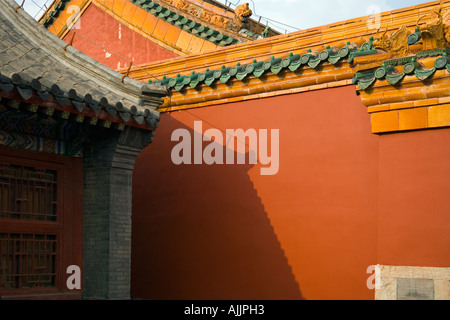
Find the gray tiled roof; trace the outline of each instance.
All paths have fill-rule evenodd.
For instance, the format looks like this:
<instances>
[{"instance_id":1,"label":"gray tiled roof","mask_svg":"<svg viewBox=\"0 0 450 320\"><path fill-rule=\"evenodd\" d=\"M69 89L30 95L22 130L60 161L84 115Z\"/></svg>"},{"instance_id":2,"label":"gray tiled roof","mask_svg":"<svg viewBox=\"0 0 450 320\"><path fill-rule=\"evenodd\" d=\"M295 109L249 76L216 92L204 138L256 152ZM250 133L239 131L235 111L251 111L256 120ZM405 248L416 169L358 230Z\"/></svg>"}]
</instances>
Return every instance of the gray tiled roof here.
<instances>
[{"instance_id":1,"label":"gray tiled roof","mask_svg":"<svg viewBox=\"0 0 450 320\"><path fill-rule=\"evenodd\" d=\"M0 92L11 93L16 91L25 101L38 96L44 103L54 98L60 107L65 108L76 114L82 112L95 116L107 112L112 122L116 122L131 126L136 125L156 128L159 120L159 114L155 109L163 103L163 97L167 95L167 88L158 86L145 84L127 77L103 65L75 49L51 33L38 23L22 9L15 10L18 6L14 0L0 0Z\"/></svg>"}]
</instances>

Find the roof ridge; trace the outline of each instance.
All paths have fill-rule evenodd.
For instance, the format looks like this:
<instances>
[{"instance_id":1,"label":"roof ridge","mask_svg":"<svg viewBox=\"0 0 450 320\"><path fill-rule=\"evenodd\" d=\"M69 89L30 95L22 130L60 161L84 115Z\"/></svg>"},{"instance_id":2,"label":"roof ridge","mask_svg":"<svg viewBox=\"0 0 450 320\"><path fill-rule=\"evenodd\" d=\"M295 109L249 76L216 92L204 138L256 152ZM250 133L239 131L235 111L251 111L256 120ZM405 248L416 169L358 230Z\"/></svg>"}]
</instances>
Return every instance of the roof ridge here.
<instances>
[{"instance_id":1,"label":"roof ridge","mask_svg":"<svg viewBox=\"0 0 450 320\"><path fill-rule=\"evenodd\" d=\"M238 37L228 35L218 30L219 28L210 27L205 23L196 22L189 18L175 12L169 9L168 4L162 5L161 1L143 0L127 0L148 12L156 17L177 27L199 38L210 42L222 47L233 45L242 42ZM48 29L55 21L71 0L58 0L60 1L53 6L53 10L49 9L47 17L42 19L42 25ZM244 39L248 39L248 37L242 36L240 37ZM255 34L254 36L260 36Z\"/></svg>"},{"instance_id":2,"label":"roof ridge","mask_svg":"<svg viewBox=\"0 0 450 320\"><path fill-rule=\"evenodd\" d=\"M228 36L213 28L208 27L201 23L196 22L189 18L183 16L154 1L150 0L129 0L143 9L152 14L156 17L173 25L195 36L223 47L241 42L239 39Z\"/></svg>"},{"instance_id":3,"label":"roof ridge","mask_svg":"<svg viewBox=\"0 0 450 320\"><path fill-rule=\"evenodd\" d=\"M26 101L36 96L45 104L52 95L59 105L55 107L66 113L79 113L87 107L86 112L93 118L100 119L104 118L125 125L141 127L156 127L159 119L159 113L155 110L163 101L162 97L167 95L167 88L148 85L123 75L107 67L68 45L62 40L39 25L29 14L22 10L16 10L17 6L14 0L0 1L0 8L2 23L11 28L10 37L1 40L20 42L20 46L15 51L12 47L4 52L6 59L15 55L23 56L25 63L20 64L20 59L14 58L10 61L4 60L0 69L0 88L7 94L13 94L13 88L17 89L17 93ZM39 59L51 59L50 64L34 67ZM85 92L76 92L74 87L81 87ZM32 59L25 57L34 50ZM71 76L76 77L79 81L74 81ZM4 34L9 31L4 27Z\"/></svg>"},{"instance_id":4,"label":"roof ridge","mask_svg":"<svg viewBox=\"0 0 450 320\"><path fill-rule=\"evenodd\" d=\"M323 51L309 50L304 55L291 53L285 58L272 56L269 60L259 61L255 58L251 64L242 64L238 61L236 66L228 67L224 64L218 69L212 70L208 69L204 72L197 73L193 71L188 75L182 75L178 73L176 77L163 76L163 80L152 81L148 79L148 83L164 86L177 91L181 91L188 86L194 89L201 84L211 86L216 80L225 83L235 78L241 81L249 75L259 78L266 72L270 72L276 75L283 71L284 68L294 72L305 65L315 70L319 68L321 64L327 62L334 66L346 59L350 65L355 58L380 54L373 46L375 39L372 37L360 46L355 42L348 41L346 45L340 48L327 46ZM394 86L400 83L407 74L414 74L418 79L423 81L432 77L436 70L447 69L450 73L450 49L435 49L431 50L420 51L413 55L399 58L384 59L382 66L372 72L355 70L352 82L360 86L364 90L371 86L378 80L386 79L388 83ZM428 57L435 57L434 68L429 69L416 64L417 59L422 59ZM392 68L396 66L403 66L403 72L398 73ZM408 44L414 45L415 41Z\"/></svg>"},{"instance_id":5,"label":"roof ridge","mask_svg":"<svg viewBox=\"0 0 450 320\"><path fill-rule=\"evenodd\" d=\"M108 75L109 79L102 77L103 81L107 82L112 86L117 86L121 81L122 75L116 71L103 65L92 58L69 45L67 43L50 32L39 30L40 26L29 14L24 11L13 12L21 15L21 19L8 20L17 27L19 27L21 32L25 34L29 40L34 42L39 48L49 53L64 58L60 61L65 64L70 64L72 68L75 67L88 74L95 74L96 78L102 74L97 72L92 69L100 69L102 73ZM124 85L130 89L134 89L138 94L142 85L139 81L128 78L125 83L121 83L120 88ZM10 17L14 10L15 0L0 1L0 6L4 12L9 11L8 17ZM43 44L51 42L48 46ZM83 64L78 63L82 60Z\"/></svg>"},{"instance_id":6,"label":"roof ridge","mask_svg":"<svg viewBox=\"0 0 450 320\"><path fill-rule=\"evenodd\" d=\"M317 48L329 45L334 46L349 40L354 41L358 41L371 36L377 36L378 32L377 29L369 28L367 21L370 15L303 30L244 43L205 52L192 54L158 61L141 64L140 67L146 70L153 70L151 74L175 73L175 70L181 65L190 67L185 69L201 68L204 63L219 65L225 59L226 61L235 60L235 57L252 56L263 56L267 57L274 53L288 53L292 51L300 52L309 47ZM390 22L394 24L389 24L389 30L393 30L406 23L411 28L415 25L420 12L425 12L430 7L437 7L436 1L392 11L382 12L380 22L383 27ZM136 72L131 76L141 79ZM450 0L442 0L441 6Z\"/></svg>"}]
</instances>

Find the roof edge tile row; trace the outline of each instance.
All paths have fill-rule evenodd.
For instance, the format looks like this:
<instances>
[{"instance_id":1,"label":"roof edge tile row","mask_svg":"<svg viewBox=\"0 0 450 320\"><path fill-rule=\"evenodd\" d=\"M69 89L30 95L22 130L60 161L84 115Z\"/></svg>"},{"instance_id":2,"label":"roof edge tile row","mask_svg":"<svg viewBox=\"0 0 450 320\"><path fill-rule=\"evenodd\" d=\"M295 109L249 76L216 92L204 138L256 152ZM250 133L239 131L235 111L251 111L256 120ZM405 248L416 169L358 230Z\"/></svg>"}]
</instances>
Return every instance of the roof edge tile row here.
<instances>
[{"instance_id":1,"label":"roof edge tile row","mask_svg":"<svg viewBox=\"0 0 450 320\"><path fill-rule=\"evenodd\" d=\"M107 121L104 123L117 123L119 127L132 126L150 130L154 129L158 126L159 112L155 110L162 102L167 93L166 88L146 84L123 75L107 67L75 49L53 34L47 31L32 18L29 14L22 10L17 10L17 5L14 0L5 0L0 3L1 19L11 27L10 38L1 40L6 41L18 43L23 42L21 54L25 57L26 53L33 54L33 60L27 59L21 60L17 53L9 52L10 48L3 52L3 60L0 66L0 86L2 98L34 105L45 108L58 110L67 116L71 114L88 118ZM45 59L52 59L52 63L39 66L35 63ZM8 62L9 57L15 60L14 64Z\"/></svg>"},{"instance_id":2,"label":"roof edge tile row","mask_svg":"<svg viewBox=\"0 0 450 320\"><path fill-rule=\"evenodd\" d=\"M163 5L159 3L149 0L122 0L124 1L128 1L143 9L157 18L173 25L182 30L199 38L210 42L220 47L224 47L243 42L248 39L241 35L240 37L232 36L230 32L223 33L216 28L207 24L197 22L186 16L179 14ZM53 6L41 20L44 27L49 28L66 8L70 4L71 0L61 0L53 5ZM112 3L99 0L98 2L110 10L113 10L113 5ZM84 3L84 6L88 5L90 3Z\"/></svg>"},{"instance_id":3,"label":"roof edge tile row","mask_svg":"<svg viewBox=\"0 0 450 320\"><path fill-rule=\"evenodd\" d=\"M130 71L130 76L139 80L148 80L148 73L160 79L164 74L168 77L174 77L177 73L204 72L206 68L213 69L219 68L224 64L229 66L238 62L242 64L250 63L253 59L262 60L267 60L273 55L278 56L287 55L291 52L302 55L306 53L308 49L322 51L328 46L333 47L344 47L348 41L360 44L367 42L371 36L375 38L380 34L380 29L392 32L405 25L409 28L415 28L418 20L422 14L429 12L449 3L450 0L439 0L398 10L381 13L379 19L380 26L375 27L367 23L371 16L356 18L319 27L311 28L291 33L234 45L216 50L198 54L192 54L187 57L178 57L156 62L140 65L139 69L135 68Z\"/></svg>"}]
</instances>

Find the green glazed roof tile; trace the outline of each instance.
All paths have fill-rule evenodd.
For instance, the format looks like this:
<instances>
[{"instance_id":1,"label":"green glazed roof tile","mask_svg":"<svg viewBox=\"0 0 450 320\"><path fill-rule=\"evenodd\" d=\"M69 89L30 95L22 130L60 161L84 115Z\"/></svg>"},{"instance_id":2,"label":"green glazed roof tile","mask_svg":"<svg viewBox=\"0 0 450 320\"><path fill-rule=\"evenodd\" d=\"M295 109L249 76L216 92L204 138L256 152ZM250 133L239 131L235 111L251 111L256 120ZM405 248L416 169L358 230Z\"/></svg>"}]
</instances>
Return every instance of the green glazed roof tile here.
<instances>
[{"instance_id":1,"label":"green glazed roof tile","mask_svg":"<svg viewBox=\"0 0 450 320\"><path fill-rule=\"evenodd\" d=\"M360 50L356 51L356 44L348 44L345 51L339 50L335 47L325 49L322 53L326 51L329 57L324 61L325 55L319 58L319 53L309 50L306 54L302 55L290 53L284 58L272 56L268 61L257 61L255 58L252 63L246 65L242 65L238 62L236 66L230 67L223 65L220 69L214 70L207 69L204 73L193 73L188 76L178 76L172 79L164 79L156 83L166 84L168 87L181 90L187 85L194 88L203 83L208 86L218 79L223 83L228 83L233 77L241 81L250 74L257 78L262 76L266 72L271 72L276 75L284 69L294 72L301 66L305 64L314 69L322 62L328 60L328 62L335 63L347 57L348 61L354 56L362 56L379 53L375 50L363 51ZM450 66L448 55L446 50L441 50L424 53L420 56L427 56L431 54L435 54L439 56L435 61L435 68L430 70L426 69L420 69L420 64L417 60L418 55L384 61L381 67L374 71L358 72L353 75L352 84L358 84L364 91L377 81L385 78L391 85L397 85L403 80L406 74L415 74L418 79L423 80L430 78L438 68L449 70ZM396 70L399 66L403 66L401 74Z\"/></svg>"},{"instance_id":2,"label":"green glazed roof tile","mask_svg":"<svg viewBox=\"0 0 450 320\"><path fill-rule=\"evenodd\" d=\"M386 80L392 85L396 85L402 81L405 76L405 73L403 72L401 73L397 73L387 74L386 76Z\"/></svg>"},{"instance_id":3,"label":"green glazed roof tile","mask_svg":"<svg viewBox=\"0 0 450 320\"><path fill-rule=\"evenodd\" d=\"M288 57L283 59L281 63L282 67L285 68L290 66L291 64L292 63L296 61L300 61L301 56L297 54L294 55L291 51Z\"/></svg>"},{"instance_id":4,"label":"green glazed roof tile","mask_svg":"<svg viewBox=\"0 0 450 320\"><path fill-rule=\"evenodd\" d=\"M310 53L306 53L308 54L304 54L302 55L300 61L301 59L301 64L307 64L311 57L312 57L314 56ZM309 52L311 52L310 48L309 50L308 48Z\"/></svg>"},{"instance_id":5,"label":"green glazed roof tile","mask_svg":"<svg viewBox=\"0 0 450 320\"><path fill-rule=\"evenodd\" d=\"M437 69L444 69L448 64L450 60L446 53L443 56L439 57L435 60L434 65L436 68Z\"/></svg>"},{"instance_id":6,"label":"green glazed roof tile","mask_svg":"<svg viewBox=\"0 0 450 320\"><path fill-rule=\"evenodd\" d=\"M247 70L247 65L241 65L238 69L238 71L236 75L236 78L239 80L243 80L248 74L246 70Z\"/></svg>"},{"instance_id":7,"label":"green glazed roof tile","mask_svg":"<svg viewBox=\"0 0 450 320\"><path fill-rule=\"evenodd\" d=\"M215 71L214 72L214 77L215 79L219 79L223 76L221 75L227 75L230 69L230 67L225 67L223 64L222 68Z\"/></svg>"},{"instance_id":8,"label":"green glazed roof tile","mask_svg":"<svg viewBox=\"0 0 450 320\"><path fill-rule=\"evenodd\" d=\"M291 62L291 63L288 67L289 70L293 72L294 72L299 69L302 65L301 61L300 60L299 58L298 60Z\"/></svg>"},{"instance_id":9,"label":"green glazed roof tile","mask_svg":"<svg viewBox=\"0 0 450 320\"><path fill-rule=\"evenodd\" d=\"M322 61L323 61L327 60L333 51L330 47L331 46L327 46L327 48L319 53L318 58Z\"/></svg>"},{"instance_id":10,"label":"green glazed roof tile","mask_svg":"<svg viewBox=\"0 0 450 320\"><path fill-rule=\"evenodd\" d=\"M290 56L287 58L283 59L282 64L283 67L288 67L289 70L293 72L295 72L302 64L301 60L301 56L298 54L293 55L295 54L290 53Z\"/></svg>"},{"instance_id":11,"label":"green glazed roof tile","mask_svg":"<svg viewBox=\"0 0 450 320\"><path fill-rule=\"evenodd\" d=\"M167 10L164 11L160 13L159 12L158 18L166 20L166 19L170 17L171 14L173 14L171 11Z\"/></svg>"},{"instance_id":12,"label":"green glazed roof tile","mask_svg":"<svg viewBox=\"0 0 450 320\"><path fill-rule=\"evenodd\" d=\"M180 90L176 88L183 84L184 87L183 81L186 76L181 76L179 73L176 78L172 78L168 83L168 87L170 88L174 87L176 90Z\"/></svg>"},{"instance_id":13,"label":"green glazed roof tile","mask_svg":"<svg viewBox=\"0 0 450 320\"><path fill-rule=\"evenodd\" d=\"M374 76L374 72L357 72L353 75L352 82L353 84L357 84L357 82L361 79L370 77Z\"/></svg>"},{"instance_id":14,"label":"green glazed roof tile","mask_svg":"<svg viewBox=\"0 0 450 320\"><path fill-rule=\"evenodd\" d=\"M403 73L407 74L407 75L411 74L415 71L416 67L416 63L412 62L409 62L403 66Z\"/></svg>"},{"instance_id":15,"label":"green glazed roof tile","mask_svg":"<svg viewBox=\"0 0 450 320\"><path fill-rule=\"evenodd\" d=\"M274 58L272 57L270 65L270 71L274 74L278 74L283 68L282 63L281 65L282 59L280 58Z\"/></svg>"},{"instance_id":16,"label":"green glazed roof tile","mask_svg":"<svg viewBox=\"0 0 450 320\"><path fill-rule=\"evenodd\" d=\"M166 20L168 22L172 24L179 19L180 16L178 14L174 13L174 14L169 16Z\"/></svg>"},{"instance_id":17,"label":"green glazed roof tile","mask_svg":"<svg viewBox=\"0 0 450 320\"><path fill-rule=\"evenodd\" d=\"M191 74L191 75L185 77L183 81L183 82L185 85L189 85L192 82L197 80L198 76L199 75L195 73L195 72L194 70Z\"/></svg>"},{"instance_id":18,"label":"green glazed roof tile","mask_svg":"<svg viewBox=\"0 0 450 320\"><path fill-rule=\"evenodd\" d=\"M358 80L358 84L361 88L361 89L365 90L371 86L376 81L376 77L374 76L366 78L365 78Z\"/></svg>"},{"instance_id":19,"label":"green glazed roof tile","mask_svg":"<svg viewBox=\"0 0 450 320\"><path fill-rule=\"evenodd\" d=\"M264 69L263 62L260 67L256 68L253 73L253 75L257 78L261 77L264 73L266 70Z\"/></svg>"},{"instance_id":20,"label":"green glazed roof tile","mask_svg":"<svg viewBox=\"0 0 450 320\"><path fill-rule=\"evenodd\" d=\"M386 76L386 72L385 68L379 67L381 68L378 68L375 72L375 74L374 74L377 79L382 79Z\"/></svg>"},{"instance_id":21,"label":"green glazed roof tile","mask_svg":"<svg viewBox=\"0 0 450 320\"><path fill-rule=\"evenodd\" d=\"M220 71L220 76L219 78L222 83L227 83L231 78L230 72L232 68L230 67L228 67L222 66L221 73Z\"/></svg>"},{"instance_id":22,"label":"green glazed roof tile","mask_svg":"<svg viewBox=\"0 0 450 320\"><path fill-rule=\"evenodd\" d=\"M206 85L210 86L216 79L214 76L215 71L214 70L210 71L208 68L204 74L205 75L205 79L204 81Z\"/></svg>"},{"instance_id":23,"label":"green glazed roof tile","mask_svg":"<svg viewBox=\"0 0 450 320\"><path fill-rule=\"evenodd\" d=\"M193 71L189 77L190 83L189 81L189 85L190 87L195 89L203 80L204 82L205 76L203 73L196 73Z\"/></svg>"},{"instance_id":24,"label":"green glazed roof tile","mask_svg":"<svg viewBox=\"0 0 450 320\"><path fill-rule=\"evenodd\" d=\"M421 38L421 34L420 29L419 27L416 27L415 32L409 35L407 39L408 43L408 45L413 45L419 42Z\"/></svg>"},{"instance_id":25,"label":"green glazed roof tile","mask_svg":"<svg viewBox=\"0 0 450 320\"><path fill-rule=\"evenodd\" d=\"M350 49L348 45L346 46L345 46L339 49L338 54L339 57L344 58L348 56L350 52L351 49Z\"/></svg>"},{"instance_id":26,"label":"green glazed roof tile","mask_svg":"<svg viewBox=\"0 0 450 320\"><path fill-rule=\"evenodd\" d=\"M373 36L370 36L369 41L368 41L361 45L360 51L364 52L365 51L370 51L374 50L373 45L373 44L375 40Z\"/></svg>"},{"instance_id":27,"label":"green glazed roof tile","mask_svg":"<svg viewBox=\"0 0 450 320\"><path fill-rule=\"evenodd\" d=\"M417 53L416 56L418 59L427 57L440 56L444 54L445 52L448 56L450 53L450 49L430 49L432 50L428 50L422 51Z\"/></svg>"},{"instance_id":28,"label":"green glazed roof tile","mask_svg":"<svg viewBox=\"0 0 450 320\"><path fill-rule=\"evenodd\" d=\"M332 55L334 56L330 56L328 59L328 62L334 65L338 63L342 58L338 55Z\"/></svg>"},{"instance_id":29,"label":"green glazed roof tile","mask_svg":"<svg viewBox=\"0 0 450 320\"><path fill-rule=\"evenodd\" d=\"M216 30L209 28L207 28L206 32L207 36L216 36L219 32Z\"/></svg>"},{"instance_id":30,"label":"green glazed roof tile","mask_svg":"<svg viewBox=\"0 0 450 320\"><path fill-rule=\"evenodd\" d=\"M309 61L308 59L308 64L311 68L315 69L322 61L321 59L317 57L313 58L310 57Z\"/></svg>"},{"instance_id":31,"label":"green glazed roof tile","mask_svg":"<svg viewBox=\"0 0 450 320\"><path fill-rule=\"evenodd\" d=\"M431 77L432 77L436 70L436 68L431 69L415 70L415 74L418 79L422 81L423 81Z\"/></svg>"},{"instance_id":32,"label":"green glazed roof tile","mask_svg":"<svg viewBox=\"0 0 450 320\"><path fill-rule=\"evenodd\" d=\"M247 65L245 69L246 73L253 73L255 69L255 67L258 62L256 59L254 59L252 64ZM260 63L262 63L261 61Z\"/></svg>"},{"instance_id":33,"label":"green glazed roof tile","mask_svg":"<svg viewBox=\"0 0 450 320\"><path fill-rule=\"evenodd\" d=\"M240 67L240 64L237 64L239 65L230 68L229 75L232 76L236 76Z\"/></svg>"}]
</instances>

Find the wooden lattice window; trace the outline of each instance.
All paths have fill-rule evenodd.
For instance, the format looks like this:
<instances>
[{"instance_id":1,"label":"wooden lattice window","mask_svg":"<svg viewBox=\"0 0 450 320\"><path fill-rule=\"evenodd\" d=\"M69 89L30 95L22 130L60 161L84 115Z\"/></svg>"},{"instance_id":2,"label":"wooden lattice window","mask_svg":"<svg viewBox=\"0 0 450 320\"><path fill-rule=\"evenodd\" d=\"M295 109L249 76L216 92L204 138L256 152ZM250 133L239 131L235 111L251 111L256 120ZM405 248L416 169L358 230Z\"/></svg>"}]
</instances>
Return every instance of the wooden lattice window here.
<instances>
[{"instance_id":1,"label":"wooden lattice window","mask_svg":"<svg viewBox=\"0 0 450 320\"><path fill-rule=\"evenodd\" d=\"M20 289L42 287L55 287L56 265L56 251L57 242L56 235L38 234L0 233L0 286L4 289Z\"/></svg>"},{"instance_id":2,"label":"wooden lattice window","mask_svg":"<svg viewBox=\"0 0 450 320\"><path fill-rule=\"evenodd\" d=\"M33 220L56 221L57 211L57 171L33 167L3 164L0 163L0 218Z\"/></svg>"},{"instance_id":3,"label":"wooden lattice window","mask_svg":"<svg viewBox=\"0 0 450 320\"><path fill-rule=\"evenodd\" d=\"M0 299L11 297L39 297L42 293L46 296L68 294L72 297L74 293L65 286L66 270L69 265L82 265L81 257L82 241L81 223L82 211L82 168L80 159L22 150L0 147Z\"/></svg>"}]
</instances>

